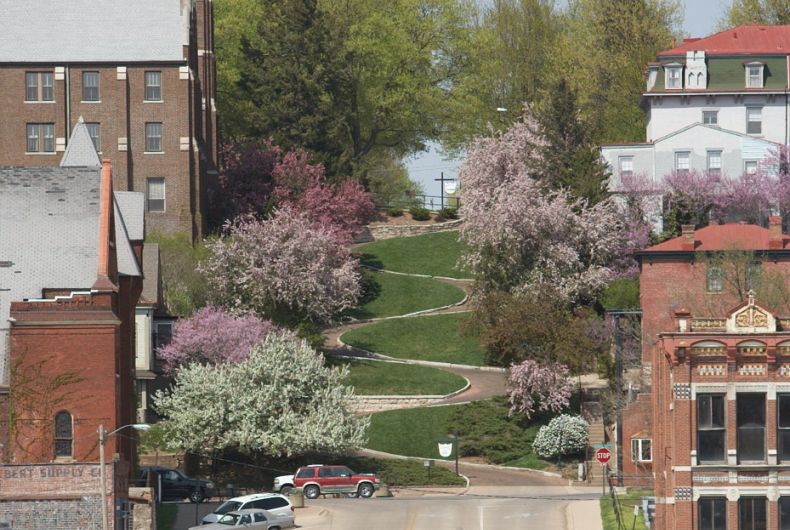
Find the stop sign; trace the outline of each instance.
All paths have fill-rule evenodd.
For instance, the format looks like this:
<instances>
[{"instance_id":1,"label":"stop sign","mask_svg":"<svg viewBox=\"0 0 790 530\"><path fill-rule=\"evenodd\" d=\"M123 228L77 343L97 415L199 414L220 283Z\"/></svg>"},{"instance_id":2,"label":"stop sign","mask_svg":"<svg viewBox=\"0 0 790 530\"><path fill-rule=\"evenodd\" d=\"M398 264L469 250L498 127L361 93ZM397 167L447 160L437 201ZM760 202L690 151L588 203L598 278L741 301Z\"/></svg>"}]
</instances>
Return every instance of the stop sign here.
<instances>
[{"instance_id":1,"label":"stop sign","mask_svg":"<svg viewBox=\"0 0 790 530\"><path fill-rule=\"evenodd\" d=\"M611 458L611 451L606 448L601 448L596 451L595 456L596 460L602 465L606 465Z\"/></svg>"}]
</instances>

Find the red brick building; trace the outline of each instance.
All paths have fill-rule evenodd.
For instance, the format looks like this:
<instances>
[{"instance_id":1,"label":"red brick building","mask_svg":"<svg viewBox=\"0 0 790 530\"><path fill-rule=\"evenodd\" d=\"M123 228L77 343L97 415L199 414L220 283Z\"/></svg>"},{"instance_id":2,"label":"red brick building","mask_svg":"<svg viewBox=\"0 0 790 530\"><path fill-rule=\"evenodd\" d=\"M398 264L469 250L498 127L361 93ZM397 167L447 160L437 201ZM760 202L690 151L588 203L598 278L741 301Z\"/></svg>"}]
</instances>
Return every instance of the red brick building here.
<instances>
[{"instance_id":1,"label":"red brick building","mask_svg":"<svg viewBox=\"0 0 790 530\"><path fill-rule=\"evenodd\" d=\"M768 228L739 224L712 225L695 231L692 227L684 227L682 236L651 247L639 253L643 343L643 366L651 378L651 414L641 404L627 411L624 440L625 462L638 461L653 478L657 505L655 527L661 529L731 529L790 528L790 296L790 238L782 234L780 217L772 217ZM644 454L632 454L635 447Z\"/></svg>"},{"instance_id":2,"label":"red brick building","mask_svg":"<svg viewBox=\"0 0 790 530\"><path fill-rule=\"evenodd\" d=\"M217 140L212 2L208 0L137 0L132 4L125 0L104 0L99 8L87 0L0 0L5 29L0 33L0 108L4 109L0 127L0 165L38 167L58 164L77 120L82 116L100 154L113 160L115 189L146 193L146 220L150 229L168 232L182 231L199 238L204 229L207 189L216 178Z\"/></svg>"},{"instance_id":3,"label":"red brick building","mask_svg":"<svg viewBox=\"0 0 790 530\"><path fill-rule=\"evenodd\" d=\"M61 473L76 473L80 463L92 463L94 475L98 466L98 429L101 424L109 431L135 422L134 379L135 310L142 288L142 239L130 240L128 228L143 225L142 199L129 192L114 193L112 169L109 159L100 163L84 124L78 122L60 167L0 167L0 394L2 461L13 465L4 467L4 476L11 481L0 494L0 516L16 517L31 511L28 501L56 503L60 500L72 502L68 511L83 501L82 509L96 511L101 494L94 480L91 494L46 490L51 481L38 481L42 489L29 489L26 496L20 496L21 481L37 464L54 478ZM125 504L129 473L135 454L133 433L125 432L107 439L107 459L114 462L108 471L108 510L114 514L116 503Z\"/></svg>"}]
</instances>

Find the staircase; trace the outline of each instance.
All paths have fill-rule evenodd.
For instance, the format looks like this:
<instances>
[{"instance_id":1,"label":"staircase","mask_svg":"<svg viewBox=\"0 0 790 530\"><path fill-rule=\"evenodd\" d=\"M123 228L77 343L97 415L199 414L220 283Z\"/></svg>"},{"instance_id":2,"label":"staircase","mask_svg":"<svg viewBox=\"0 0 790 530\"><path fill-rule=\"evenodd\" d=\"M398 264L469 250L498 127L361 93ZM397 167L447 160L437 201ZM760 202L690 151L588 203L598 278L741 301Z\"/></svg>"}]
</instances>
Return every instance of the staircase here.
<instances>
[{"instance_id":1,"label":"staircase","mask_svg":"<svg viewBox=\"0 0 790 530\"><path fill-rule=\"evenodd\" d=\"M599 401L586 401L582 403L582 415L589 424L588 431L588 445L585 463L587 482L601 478L602 466L594 459L595 447L599 447L607 442L608 438L603 418L603 407Z\"/></svg>"}]
</instances>

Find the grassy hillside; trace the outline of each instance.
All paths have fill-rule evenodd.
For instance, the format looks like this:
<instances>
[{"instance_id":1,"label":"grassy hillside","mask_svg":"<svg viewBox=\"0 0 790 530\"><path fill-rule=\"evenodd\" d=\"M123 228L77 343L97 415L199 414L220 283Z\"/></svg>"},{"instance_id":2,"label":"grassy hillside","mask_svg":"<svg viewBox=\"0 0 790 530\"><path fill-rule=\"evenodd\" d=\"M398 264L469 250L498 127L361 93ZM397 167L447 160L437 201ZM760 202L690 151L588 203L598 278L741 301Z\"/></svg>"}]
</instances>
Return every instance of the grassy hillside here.
<instances>
[{"instance_id":1,"label":"grassy hillside","mask_svg":"<svg viewBox=\"0 0 790 530\"><path fill-rule=\"evenodd\" d=\"M399 272L458 278L470 278L469 274L456 268L459 259L466 250L467 246L458 240L458 231L443 232L418 236L394 238L360 245L354 249L362 254L362 263L374 267Z\"/></svg>"}]
</instances>

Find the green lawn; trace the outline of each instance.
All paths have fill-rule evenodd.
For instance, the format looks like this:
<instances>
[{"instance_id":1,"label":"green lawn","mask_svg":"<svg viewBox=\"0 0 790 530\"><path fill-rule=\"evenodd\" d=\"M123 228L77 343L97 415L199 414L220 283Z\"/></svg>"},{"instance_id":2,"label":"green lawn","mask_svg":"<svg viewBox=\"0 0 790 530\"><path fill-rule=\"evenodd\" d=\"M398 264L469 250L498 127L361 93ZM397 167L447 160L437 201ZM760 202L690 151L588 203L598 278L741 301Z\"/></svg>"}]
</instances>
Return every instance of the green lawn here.
<instances>
[{"instance_id":1,"label":"green lawn","mask_svg":"<svg viewBox=\"0 0 790 530\"><path fill-rule=\"evenodd\" d=\"M364 296L362 305L349 313L356 318L364 319L402 315L422 310L446 306L462 301L464 297L464 293L462 289L434 279L404 276L363 270L363 276Z\"/></svg>"},{"instance_id":2,"label":"green lawn","mask_svg":"<svg viewBox=\"0 0 790 530\"><path fill-rule=\"evenodd\" d=\"M439 458L437 440L446 438L450 430L450 420L455 410L465 405L446 406L388 411L371 415L371 424L368 430L368 448L395 454L425 458Z\"/></svg>"},{"instance_id":3,"label":"green lawn","mask_svg":"<svg viewBox=\"0 0 790 530\"><path fill-rule=\"evenodd\" d=\"M466 380L462 377L442 370L430 367L375 361L336 359L329 358L328 362L334 365L345 364L349 366L349 375L345 382L346 385L353 386L357 395L445 395L463 388L466 384Z\"/></svg>"},{"instance_id":4,"label":"green lawn","mask_svg":"<svg viewBox=\"0 0 790 530\"><path fill-rule=\"evenodd\" d=\"M650 496L654 494L648 490L637 490L618 495L621 515L625 529L646 530L644 523L644 517L641 511L635 517L634 512L634 505L641 505L641 498L644 496ZM609 495L600 499L602 521L604 530L618 530L618 525L612 500Z\"/></svg>"},{"instance_id":5,"label":"green lawn","mask_svg":"<svg viewBox=\"0 0 790 530\"><path fill-rule=\"evenodd\" d=\"M454 314L431 315L390 320L374 323L348 332L342 335L341 339L344 343L370 351L400 358L462 364L480 366L484 364L485 350L473 337L462 336L459 328L468 316L465 312Z\"/></svg>"},{"instance_id":6,"label":"green lawn","mask_svg":"<svg viewBox=\"0 0 790 530\"><path fill-rule=\"evenodd\" d=\"M417 236L388 239L360 245L355 250L362 253L362 263L371 266L398 272L412 273L457 278L469 278L470 274L457 270L456 265L460 257L466 250L467 246L458 240L458 231L449 231Z\"/></svg>"}]
</instances>

